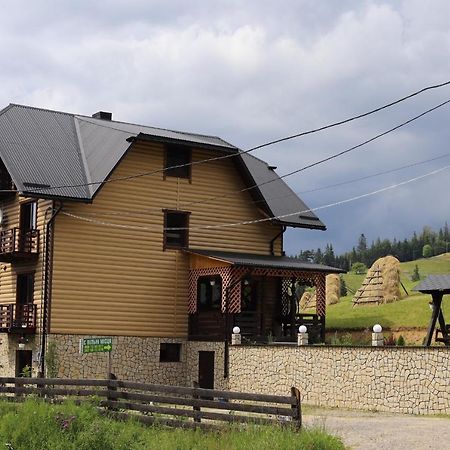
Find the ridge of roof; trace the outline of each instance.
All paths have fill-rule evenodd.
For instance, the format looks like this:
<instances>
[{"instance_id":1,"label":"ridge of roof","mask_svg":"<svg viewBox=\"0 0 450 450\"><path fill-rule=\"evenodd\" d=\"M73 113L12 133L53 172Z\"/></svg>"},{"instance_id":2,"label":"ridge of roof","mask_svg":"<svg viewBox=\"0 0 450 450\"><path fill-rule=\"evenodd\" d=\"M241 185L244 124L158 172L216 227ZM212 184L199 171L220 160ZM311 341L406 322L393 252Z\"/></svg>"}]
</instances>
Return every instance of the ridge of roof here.
<instances>
[{"instance_id":1,"label":"ridge of roof","mask_svg":"<svg viewBox=\"0 0 450 450\"><path fill-rule=\"evenodd\" d=\"M212 138L217 139L223 142L228 146L235 148L238 148L218 136L214 135L210 135L201 133L196 133L185 131L147 125L130 122L114 120L107 121L83 114L71 113L63 111L47 108L38 107L27 105L15 103L11 103L6 107L0 111L0 115L1 114L11 107L17 107L60 114L62 114L78 118L84 118L89 119L102 126L109 128L108 124L114 124L114 123L133 126L138 127L155 129L156 130L178 133L184 135L195 136L201 138Z\"/></svg>"}]
</instances>

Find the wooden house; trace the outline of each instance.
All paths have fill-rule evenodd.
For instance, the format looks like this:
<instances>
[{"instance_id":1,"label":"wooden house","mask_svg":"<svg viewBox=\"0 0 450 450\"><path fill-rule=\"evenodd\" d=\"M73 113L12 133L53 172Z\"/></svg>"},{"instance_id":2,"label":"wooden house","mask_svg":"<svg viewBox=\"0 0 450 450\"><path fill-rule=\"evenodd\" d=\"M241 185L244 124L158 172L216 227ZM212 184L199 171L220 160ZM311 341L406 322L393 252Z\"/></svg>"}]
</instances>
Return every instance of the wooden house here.
<instances>
[{"instance_id":1,"label":"wooden house","mask_svg":"<svg viewBox=\"0 0 450 450\"><path fill-rule=\"evenodd\" d=\"M317 315L309 318L321 324L322 339L325 314L325 275L340 270L285 257L283 251L283 234L288 226L324 230L323 224L276 174L274 168L217 137L168 130L113 121L110 113L100 112L90 117L12 104L0 112L0 361L4 375L19 374L27 364L42 373L51 356L60 376L103 376L108 367L104 355L79 354L80 340L94 337L113 338L112 370L122 377L159 382L186 383L198 373L203 385L212 385L214 378L220 379L218 367L226 358L226 347L232 327L238 324L244 338L249 342L293 339L298 325L309 319L298 312L295 292L298 284L315 285L317 290Z\"/></svg>"}]
</instances>

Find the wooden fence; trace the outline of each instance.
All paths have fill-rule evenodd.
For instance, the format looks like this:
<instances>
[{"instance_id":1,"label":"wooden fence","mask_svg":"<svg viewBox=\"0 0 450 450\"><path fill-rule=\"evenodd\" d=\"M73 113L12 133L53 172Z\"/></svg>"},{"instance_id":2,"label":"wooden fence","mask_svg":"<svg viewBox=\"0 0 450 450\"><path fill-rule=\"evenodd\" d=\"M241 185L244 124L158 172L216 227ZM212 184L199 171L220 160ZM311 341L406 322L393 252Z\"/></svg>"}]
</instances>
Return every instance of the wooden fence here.
<instances>
[{"instance_id":1,"label":"wooden fence","mask_svg":"<svg viewBox=\"0 0 450 450\"><path fill-rule=\"evenodd\" d=\"M28 395L35 395L47 401L58 402L74 396L78 402L80 398L99 397L99 412L121 419L133 418L145 424L157 424L187 428L207 428L216 427L222 422L231 423L277 424L290 425L300 430L302 418L301 412L300 393L294 386L291 390L291 395L283 396L215 390L196 387L183 387L140 383L113 379L107 380L24 378L14 378L0 377L0 398L15 400L22 400Z\"/></svg>"}]
</instances>

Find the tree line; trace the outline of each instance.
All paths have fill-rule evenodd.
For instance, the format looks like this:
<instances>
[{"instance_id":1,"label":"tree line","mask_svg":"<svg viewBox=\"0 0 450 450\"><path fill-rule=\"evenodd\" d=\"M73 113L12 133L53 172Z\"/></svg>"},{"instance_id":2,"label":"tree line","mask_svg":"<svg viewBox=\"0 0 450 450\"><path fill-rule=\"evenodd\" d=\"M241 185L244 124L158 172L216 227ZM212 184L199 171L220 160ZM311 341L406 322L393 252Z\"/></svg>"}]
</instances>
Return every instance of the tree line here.
<instances>
[{"instance_id":1,"label":"tree line","mask_svg":"<svg viewBox=\"0 0 450 450\"><path fill-rule=\"evenodd\" d=\"M447 222L437 231L432 230L430 226L424 226L422 232L418 234L415 231L409 239L399 240L395 239L391 240L378 238L369 245L364 234L360 235L357 241L357 245L353 247L351 251L343 253L342 255L335 255L332 244L326 244L325 249L318 248L317 250L303 250L296 256L301 260L338 267L348 271L354 263L359 262L365 264L368 268L372 265L374 261L381 257L392 255L396 257L402 262L415 260L422 257L429 257L445 253L449 251L450 241L450 234Z\"/></svg>"}]
</instances>

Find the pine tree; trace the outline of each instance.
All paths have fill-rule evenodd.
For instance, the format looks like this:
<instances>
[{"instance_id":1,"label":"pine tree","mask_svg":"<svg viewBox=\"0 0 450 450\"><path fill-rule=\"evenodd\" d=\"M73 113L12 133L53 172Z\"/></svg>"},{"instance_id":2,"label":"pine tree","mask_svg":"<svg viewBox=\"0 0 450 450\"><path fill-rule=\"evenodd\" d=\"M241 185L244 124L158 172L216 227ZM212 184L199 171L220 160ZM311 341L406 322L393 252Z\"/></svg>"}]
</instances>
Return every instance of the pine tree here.
<instances>
[{"instance_id":1,"label":"pine tree","mask_svg":"<svg viewBox=\"0 0 450 450\"><path fill-rule=\"evenodd\" d=\"M411 277L411 281L419 281L420 279L420 275L418 265L416 264L414 268L413 273Z\"/></svg>"}]
</instances>

